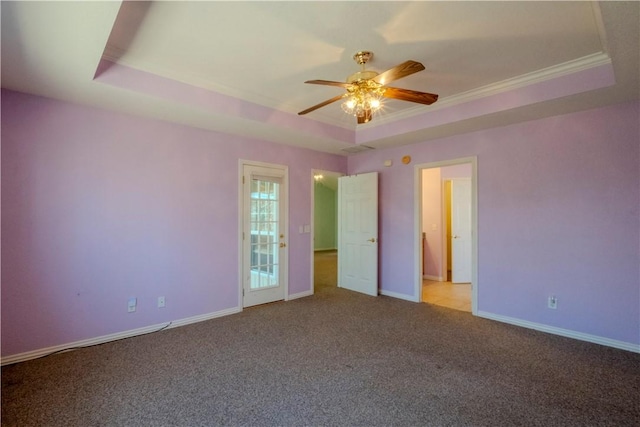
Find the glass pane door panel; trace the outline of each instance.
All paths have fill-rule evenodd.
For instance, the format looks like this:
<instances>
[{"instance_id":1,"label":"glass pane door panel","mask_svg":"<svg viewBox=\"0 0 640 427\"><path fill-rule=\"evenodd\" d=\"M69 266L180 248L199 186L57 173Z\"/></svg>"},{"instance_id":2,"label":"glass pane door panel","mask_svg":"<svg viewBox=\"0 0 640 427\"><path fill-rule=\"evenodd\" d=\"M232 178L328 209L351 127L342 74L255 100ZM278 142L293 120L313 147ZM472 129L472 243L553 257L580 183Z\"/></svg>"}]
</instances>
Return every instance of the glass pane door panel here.
<instances>
[{"instance_id":1,"label":"glass pane door panel","mask_svg":"<svg viewBox=\"0 0 640 427\"><path fill-rule=\"evenodd\" d=\"M260 178L251 178L250 213L251 253L250 267L251 271L250 290L278 286L279 270L279 239L278 232L280 199L279 201L280 184Z\"/></svg>"}]
</instances>

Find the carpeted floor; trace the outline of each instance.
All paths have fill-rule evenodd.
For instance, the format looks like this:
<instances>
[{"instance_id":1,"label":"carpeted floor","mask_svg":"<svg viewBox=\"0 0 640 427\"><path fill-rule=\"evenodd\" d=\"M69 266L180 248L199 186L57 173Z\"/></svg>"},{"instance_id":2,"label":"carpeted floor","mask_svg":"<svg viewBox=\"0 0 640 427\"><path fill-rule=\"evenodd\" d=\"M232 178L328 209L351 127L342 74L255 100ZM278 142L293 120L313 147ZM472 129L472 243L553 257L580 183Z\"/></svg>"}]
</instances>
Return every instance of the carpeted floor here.
<instances>
[{"instance_id":1,"label":"carpeted floor","mask_svg":"<svg viewBox=\"0 0 640 427\"><path fill-rule=\"evenodd\" d=\"M316 281L315 296L250 308L238 314L142 336L8 366L2 368L2 426L487 426L640 426L640 355L481 319L464 312L380 296L372 297L340 289L330 284L331 273L321 273L322 280Z\"/></svg>"}]
</instances>

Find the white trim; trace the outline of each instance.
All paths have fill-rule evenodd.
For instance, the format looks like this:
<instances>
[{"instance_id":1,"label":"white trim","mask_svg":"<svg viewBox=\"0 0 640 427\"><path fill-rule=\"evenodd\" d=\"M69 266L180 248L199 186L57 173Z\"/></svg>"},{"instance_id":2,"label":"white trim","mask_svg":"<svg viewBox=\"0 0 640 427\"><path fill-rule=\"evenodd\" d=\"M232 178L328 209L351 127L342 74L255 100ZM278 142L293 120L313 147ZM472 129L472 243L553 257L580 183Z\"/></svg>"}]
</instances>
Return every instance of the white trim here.
<instances>
[{"instance_id":1,"label":"white trim","mask_svg":"<svg viewBox=\"0 0 640 427\"><path fill-rule=\"evenodd\" d=\"M171 322L171 325L166 329L171 329L177 327L179 327L212 319L242 312L242 306L237 306L239 307L234 307L207 314L199 315L177 320Z\"/></svg>"},{"instance_id":2,"label":"white trim","mask_svg":"<svg viewBox=\"0 0 640 427\"><path fill-rule=\"evenodd\" d=\"M479 99L518 89L571 74L587 70L599 66L611 64L611 59L607 54L599 52L580 58L508 79L452 96L444 98L443 102L439 101L438 106L454 105Z\"/></svg>"},{"instance_id":3,"label":"white trim","mask_svg":"<svg viewBox=\"0 0 640 427\"><path fill-rule=\"evenodd\" d=\"M290 294L288 298L289 301L292 300L315 295L314 294L314 292L312 288L311 290L309 290L293 294Z\"/></svg>"},{"instance_id":4,"label":"white trim","mask_svg":"<svg viewBox=\"0 0 640 427\"><path fill-rule=\"evenodd\" d=\"M555 327L510 317L506 316L498 315L482 311L478 311L476 315L483 318L522 327L561 336L624 350L640 353L640 345L593 335Z\"/></svg>"},{"instance_id":5,"label":"white trim","mask_svg":"<svg viewBox=\"0 0 640 427\"><path fill-rule=\"evenodd\" d=\"M380 289L379 292L380 295L385 296L391 297L395 298L412 302L420 302L420 298L418 296L417 300L414 296L410 295L402 294L396 292Z\"/></svg>"},{"instance_id":6,"label":"white trim","mask_svg":"<svg viewBox=\"0 0 640 427\"><path fill-rule=\"evenodd\" d=\"M504 93L572 74L584 71L600 66L612 64L612 59L605 53L599 52L539 70L487 85L447 97L439 99L437 103L430 106L430 112L457 105ZM367 128L380 126L424 113L424 108L416 106L404 110L393 115L377 117ZM600 32L601 41L604 33Z\"/></svg>"},{"instance_id":7,"label":"white trim","mask_svg":"<svg viewBox=\"0 0 640 427\"><path fill-rule=\"evenodd\" d=\"M319 170L311 168L310 185L310 199L311 203L310 212L310 271L310 293L312 296L315 292L315 181L314 177L316 173L319 173ZM291 298L294 298L293 294Z\"/></svg>"},{"instance_id":8,"label":"white trim","mask_svg":"<svg viewBox=\"0 0 640 427\"><path fill-rule=\"evenodd\" d=\"M472 314L476 315L477 310L478 292L478 278L477 274L478 270L478 207L477 202L478 198L477 191L478 187L477 168L477 156L471 156L462 158L419 164L414 165L414 279L414 293L413 297L417 302L422 301L421 295L422 283L422 266L420 258L422 241L422 170L470 163L472 168L471 174L472 194L472 283Z\"/></svg>"},{"instance_id":9,"label":"white trim","mask_svg":"<svg viewBox=\"0 0 640 427\"><path fill-rule=\"evenodd\" d=\"M423 279L426 280L434 281L443 282L445 281L442 276L424 275L423 274Z\"/></svg>"},{"instance_id":10,"label":"white trim","mask_svg":"<svg viewBox=\"0 0 640 427\"><path fill-rule=\"evenodd\" d=\"M599 36L603 52L608 54L609 49L608 44L604 22L599 2L595 1L592 1L591 4L598 31Z\"/></svg>"},{"instance_id":11,"label":"white trim","mask_svg":"<svg viewBox=\"0 0 640 427\"><path fill-rule=\"evenodd\" d=\"M244 181L243 183L244 175L244 165L246 161L240 158L238 161L238 219L238 252L237 256L238 264L238 301L237 303L239 307L243 307L243 297L244 285L243 280L244 273L243 269L244 265L244 243L243 239L244 217L243 218L244 210Z\"/></svg>"},{"instance_id":12,"label":"white trim","mask_svg":"<svg viewBox=\"0 0 640 427\"><path fill-rule=\"evenodd\" d=\"M164 329L170 329L204 321L219 317L225 316L238 313L242 311L242 307L235 307L219 311L164 323L106 335L40 349L3 357L0 363L2 366L34 359L53 353L60 352L69 351L73 349L92 346L151 333Z\"/></svg>"}]
</instances>

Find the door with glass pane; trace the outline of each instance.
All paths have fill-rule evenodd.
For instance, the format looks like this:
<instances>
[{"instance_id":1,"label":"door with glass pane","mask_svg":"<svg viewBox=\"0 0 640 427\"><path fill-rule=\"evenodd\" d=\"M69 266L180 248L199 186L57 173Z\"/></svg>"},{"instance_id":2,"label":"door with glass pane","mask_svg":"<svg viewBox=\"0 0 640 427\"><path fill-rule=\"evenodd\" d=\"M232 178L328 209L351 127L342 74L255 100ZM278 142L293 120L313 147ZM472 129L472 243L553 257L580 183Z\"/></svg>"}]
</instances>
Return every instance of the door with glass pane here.
<instances>
[{"instance_id":1,"label":"door with glass pane","mask_svg":"<svg viewBox=\"0 0 640 427\"><path fill-rule=\"evenodd\" d=\"M285 232L286 228L286 169L247 165L243 166L243 224L243 306L247 307L284 299L286 284L286 271L287 249Z\"/></svg>"}]
</instances>

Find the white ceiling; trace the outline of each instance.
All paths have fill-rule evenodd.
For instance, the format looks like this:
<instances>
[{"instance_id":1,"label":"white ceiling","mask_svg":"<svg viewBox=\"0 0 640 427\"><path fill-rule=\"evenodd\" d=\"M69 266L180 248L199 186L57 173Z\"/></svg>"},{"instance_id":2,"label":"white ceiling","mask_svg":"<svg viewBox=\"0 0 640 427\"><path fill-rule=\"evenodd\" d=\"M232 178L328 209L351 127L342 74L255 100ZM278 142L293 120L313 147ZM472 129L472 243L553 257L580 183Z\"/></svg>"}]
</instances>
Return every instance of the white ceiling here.
<instances>
[{"instance_id":1,"label":"white ceiling","mask_svg":"<svg viewBox=\"0 0 640 427\"><path fill-rule=\"evenodd\" d=\"M203 128L254 137L341 154L363 144L378 148L410 143L490 127L639 99L640 6L638 2L476 2L241 2L1 2L2 23L2 87L20 91ZM424 63L426 70L394 82L392 86L439 94L441 99L430 107L391 99L371 123L359 125L335 103L300 117L295 113L342 93L342 88L304 84L305 79L343 80L360 67L351 59L357 50L372 50L375 56L366 67L381 72L409 59ZM611 81L606 80L606 67L611 68Z\"/></svg>"}]
</instances>

